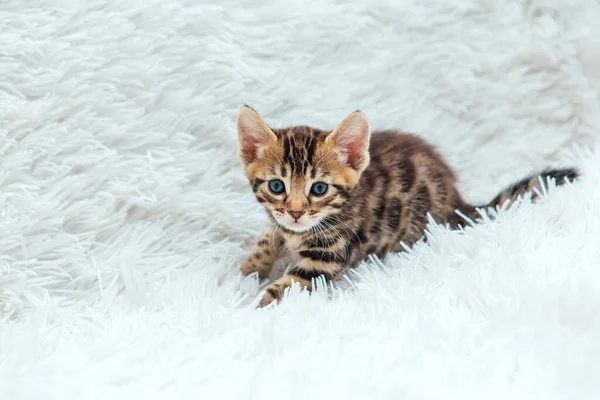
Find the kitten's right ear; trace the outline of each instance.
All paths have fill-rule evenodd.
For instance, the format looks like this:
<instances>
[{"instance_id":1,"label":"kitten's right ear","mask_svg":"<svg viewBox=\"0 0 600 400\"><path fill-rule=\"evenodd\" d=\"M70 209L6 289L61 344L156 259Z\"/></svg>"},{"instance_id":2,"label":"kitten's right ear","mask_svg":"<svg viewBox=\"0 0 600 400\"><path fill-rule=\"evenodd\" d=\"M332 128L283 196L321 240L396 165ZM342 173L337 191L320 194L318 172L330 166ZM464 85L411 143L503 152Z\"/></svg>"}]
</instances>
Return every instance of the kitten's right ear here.
<instances>
[{"instance_id":1,"label":"kitten's right ear","mask_svg":"<svg viewBox=\"0 0 600 400\"><path fill-rule=\"evenodd\" d=\"M360 173L366 168L370 160L369 150L370 136L370 128L366 117L361 111L355 111L349 115L326 137L325 141L334 144L335 148L342 154L347 165Z\"/></svg>"},{"instance_id":2,"label":"kitten's right ear","mask_svg":"<svg viewBox=\"0 0 600 400\"><path fill-rule=\"evenodd\" d=\"M259 158L261 150L265 146L271 141L277 141L277 137L271 129L267 125L257 112L250 107L246 105L240 111L237 118L237 124L239 147L239 156L244 165L247 165Z\"/></svg>"}]
</instances>

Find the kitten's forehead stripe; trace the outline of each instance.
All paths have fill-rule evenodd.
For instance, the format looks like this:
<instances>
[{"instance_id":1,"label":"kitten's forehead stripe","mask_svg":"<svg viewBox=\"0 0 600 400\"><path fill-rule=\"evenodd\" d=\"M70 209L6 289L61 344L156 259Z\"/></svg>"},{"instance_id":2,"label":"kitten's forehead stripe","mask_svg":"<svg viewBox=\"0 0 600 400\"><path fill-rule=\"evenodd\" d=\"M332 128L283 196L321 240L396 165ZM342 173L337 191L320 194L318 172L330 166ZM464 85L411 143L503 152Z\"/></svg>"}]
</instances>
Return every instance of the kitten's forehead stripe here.
<instances>
[{"instance_id":1,"label":"kitten's forehead stripe","mask_svg":"<svg viewBox=\"0 0 600 400\"><path fill-rule=\"evenodd\" d=\"M307 159L308 163L312 164L313 163L314 153L316 145L317 140L314 133L313 134L312 132L307 145Z\"/></svg>"},{"instance_id":2,"label":"kitten's forehead stripe","mask_svg":"<svg viewBox=\"0 0 600 400\"><path fill-rule=\"evenodd\" d=\"M301 142L298 137L294 136L293 144L292 149L293 147L293 155L292 160L293 169L296 175L300 175L303 174L303 166L305 163L305 159L303 149L301 145Z\"/></svg>"},{"instance_id":3,"label":"kitten's forehead stripe","mask_svg":"<svg viewBox=\"0 0 600 400\"><path fill-rule=\"evenodd\" d=\"M288 134L283 135L283 151L284 163L288 165L290 164L291 157L290 148L290 138Z\"/></svg>"},{"instance_id":4,"label":"kitten's forehead stripe","mask_svg":"<svg viewBox=\"0 0 600 400\"><path fill-rule=\"evenodd\" d=\"M308 127L302 126L276 131L277 136L283 138L283 163L291 168L292 174L306 176L311 169L311 177L314 178L316 173L314 170L315 154L319 144L323 136L324 132Z\"/></svg>"}]
</instances>

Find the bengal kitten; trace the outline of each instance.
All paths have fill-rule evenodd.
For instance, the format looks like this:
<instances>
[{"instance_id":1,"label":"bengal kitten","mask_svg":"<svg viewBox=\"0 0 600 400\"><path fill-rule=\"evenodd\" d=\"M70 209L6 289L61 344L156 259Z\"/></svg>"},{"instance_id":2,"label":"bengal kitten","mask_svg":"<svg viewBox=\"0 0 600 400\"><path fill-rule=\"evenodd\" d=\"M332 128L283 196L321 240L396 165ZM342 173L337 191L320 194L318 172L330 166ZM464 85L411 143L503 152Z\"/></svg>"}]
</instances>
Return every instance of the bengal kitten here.
<instances>
[{"instance_id":1,"label":"bengal kitten","mask_svg":"<svg viewBox=\"0 0 600 400\"><path fill-rule=\"evenodd\" d=\"M457 190L455 176L440 154L428 143L416 136L395 131L370 132L369 124L363 113L357 111L349 115L331 132L304 126L296 126L284 129L271 129L253 108L244 105L237 118L240 158L257 200L265 207L272 224L258 239L249 256L239 268L244 275L255 273L262 278L269 274L275 261L286 252L296 258L285 274L267 287L259 307L281 300L285 290L294 280L310 291L313 279L321 276L328 280L334 280L372 254L384 259L388 253L403 251L402 241L409 247L422 238L427 225L427 212L439 223L446 223L456 229L466 221L455 211L475 220L478 215L476 207L466 203ZM540 180L554 179L558 185L574 180L578 175L577 169L550 169L528 177L504 190L482 208L494 207L532 191L541 189Z\"/></svg>"}]
</instances>

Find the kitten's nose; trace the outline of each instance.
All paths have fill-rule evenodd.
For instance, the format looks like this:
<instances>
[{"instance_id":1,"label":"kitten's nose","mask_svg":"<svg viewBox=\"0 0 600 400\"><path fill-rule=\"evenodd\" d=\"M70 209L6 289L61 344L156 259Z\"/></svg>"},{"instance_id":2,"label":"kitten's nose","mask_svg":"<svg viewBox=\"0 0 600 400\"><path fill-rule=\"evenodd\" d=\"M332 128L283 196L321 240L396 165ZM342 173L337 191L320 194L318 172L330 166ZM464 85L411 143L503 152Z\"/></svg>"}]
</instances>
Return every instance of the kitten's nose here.
<instances>
[{"instance_id":1,"label":"kitten's nose","mask_svg":"<svg viewBox=\"0 0 600 400\"><path fill-rule=\"evenodd\" d=\"M297 221L303 214L304 216L305 211L294 211L288 210L288 213Z\"/></svg>"}]
</instances>

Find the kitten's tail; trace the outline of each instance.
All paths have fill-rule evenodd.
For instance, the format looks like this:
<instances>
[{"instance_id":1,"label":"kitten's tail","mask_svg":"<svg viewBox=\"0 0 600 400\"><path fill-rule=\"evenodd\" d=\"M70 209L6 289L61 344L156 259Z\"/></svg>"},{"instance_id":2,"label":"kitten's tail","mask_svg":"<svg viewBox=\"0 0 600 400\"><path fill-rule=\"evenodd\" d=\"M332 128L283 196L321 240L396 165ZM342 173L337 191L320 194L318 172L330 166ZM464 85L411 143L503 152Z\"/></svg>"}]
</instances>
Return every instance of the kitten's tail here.
<instances>
[{"instance_id":1,"label":"kitten's tail","mask_svg":"<svg viewBox=\"0 0 600 400\"><path fill-rule=\"evenodd\" d=\"M470 219L474 221L480 218L481 216L477 209L487 210L489 208L495 208L504 206L508 200L509 204L508 207L521 196L531 193L531 198L533 202L539 197L538 193L544 193L550 181L555 181L556 185L560 186L574 181L580 176L580 172L575 168L565 168L561 169L547 169L539 173L533 174L511 185L502 191L491 201L485 205L475 206L468 205L459 211ZM463 220L462 223L458 223L459 226L464 226L468 223Z\"/></svg>"}]
</instances>

